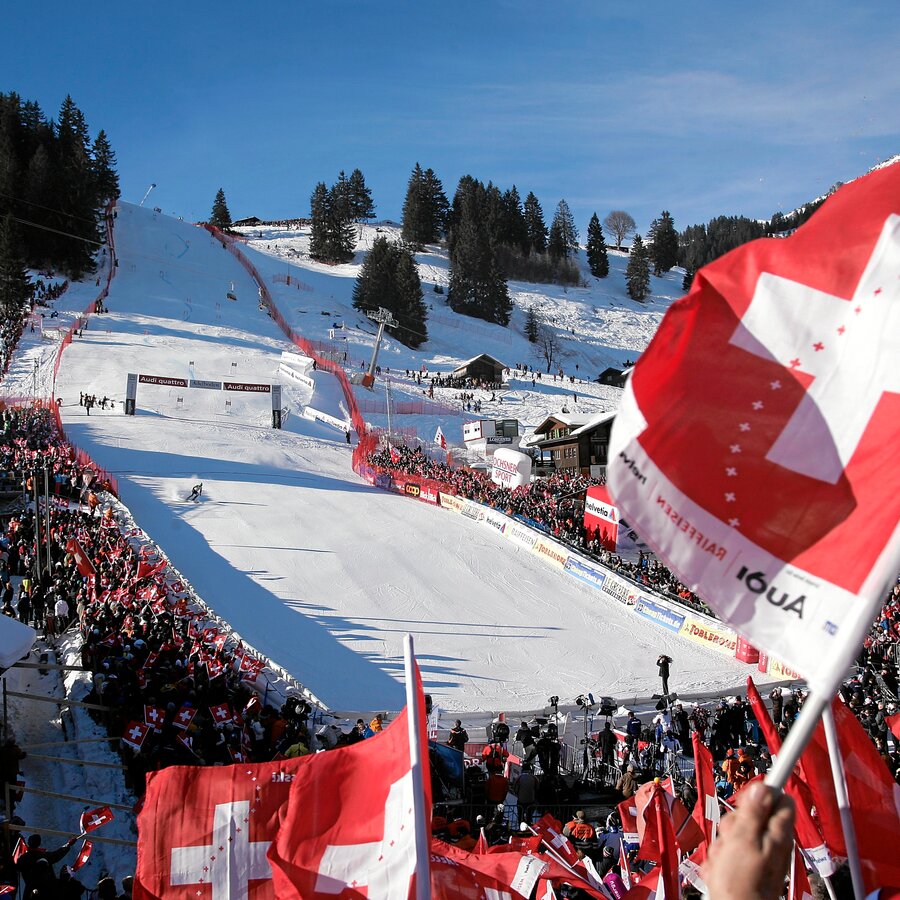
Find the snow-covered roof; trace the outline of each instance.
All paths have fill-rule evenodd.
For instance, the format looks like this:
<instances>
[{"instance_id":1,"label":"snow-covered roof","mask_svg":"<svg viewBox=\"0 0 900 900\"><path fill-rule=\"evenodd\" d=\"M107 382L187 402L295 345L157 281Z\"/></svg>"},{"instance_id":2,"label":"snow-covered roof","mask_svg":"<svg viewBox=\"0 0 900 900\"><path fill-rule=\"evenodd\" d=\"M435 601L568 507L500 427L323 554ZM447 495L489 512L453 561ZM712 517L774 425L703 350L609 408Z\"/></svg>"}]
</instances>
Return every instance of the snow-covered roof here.
<instances>
[{"instance_id":1,"label":"snow-covered roof","mask_svg":"<svg viewBox=\"0 0 900 900\"><path fill-rule=\"evenodd\" d=\"M509 368L506 364L487 354L482 353L457 365L453 371L458 371L467 367L472 363L480 359L485 359L490 361L503 368Z\"/></svg>"},{"instance_id":2,"label":"snow-covered roof","mask_svg":"<svg viewBox=\"0 0 900 900\"><path fill-rule=\"evenodd\" d=\"M579 428L585 424L589 420L582 414L554 413L546 417L535 429L535 434L540 433L552 420L560 423L570 428Z\"/></svg>"},{"instance_id":3,"label":"snow-covered roof","mask_svg":"<svg viewBox=\"0 0 900 900\"><path fill-rule=\"evenodd\" d=\"M0 671L7 669L29 652L37 635L34 629L6 616L0 616Z\"/></svg>"},{"instance_id":4,"label":"snow-covered roof","mask_svg":"<svg viewBox=\"0 0 900 900\"><path fill-rule=\"evenodd\" d=\"M571 432L569 436L576 436L586 432L604 423L612 420L617 415L615 411L597 413L593 416L584 424Z\"/></svg>"}]
</instances>

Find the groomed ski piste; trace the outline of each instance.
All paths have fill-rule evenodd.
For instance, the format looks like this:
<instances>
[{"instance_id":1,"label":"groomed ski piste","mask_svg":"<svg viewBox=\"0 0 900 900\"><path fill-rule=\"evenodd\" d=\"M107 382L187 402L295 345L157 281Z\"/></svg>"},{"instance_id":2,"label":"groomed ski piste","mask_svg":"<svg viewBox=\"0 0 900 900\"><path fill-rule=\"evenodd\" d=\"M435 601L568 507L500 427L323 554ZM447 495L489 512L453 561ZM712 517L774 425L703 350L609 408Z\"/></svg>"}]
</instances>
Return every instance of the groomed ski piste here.
<instances>
[{"instance_id":1,"label":"groomed ski piste","mask_svg":"<svg viewBox=\"0 0 900 900\"><path fill-rule=\"evenodd\" d=\"M344 429L303 417L303 410L315 408L337 423L348 418L335 377L306 369L305 381L284 374L283 353L297 352L259 303L258 286L229 251L207 231L148 209L120 202L114 224L118 265L106 302L110 312L95 316L65 351L54 387L48 360L57 351L52 342L27 333L4 385L7 396L56 393L67 436L117 478L121 501L208 605L254 646L297 678L333 710L396 710L403 706L402 638L412 632L425 687L439 707L459 714L541 709L552 694L569 701L584 692L623 698L648 697L659 688L655 659L662 651L674 658L672 686L683 694L739 687L749 667L654 625L462 516L371 487L353 472ZM379 361L385 368L447 371L484 351L509 363L539 363L521 331L527 304L538 301L545 317L571 338L562 366L593 379L604 367L635 357L645 346L669 302L681 294L676 275L654 281L655 296L645 309L624 297L624 257L613 254L609 285L571 289L510 285L517 307L509 330L455 316L430 287L446 281L446 258L436 248L419 256L426 301L433 305L429 342L416 353L390 339ZM354 263L334 268L311 263L302 254L304 234L259 229L244 249L269 285L278 309L295 330L311 340L325 340L339 323L351 370L371 354L373 328L351 305L353 282L365 249L379 229L366 227ZM532 426L566 405L584 415L615 408L616 390L599 384L540 381L533 388L530 376L516 381L492 403L486 395L482 417L513 416ZM289 414L283 430L272 429L270 395L138 384L136 416L122 414L129 372L188 380L280 384ZM99 292L93 280L70 288L55 305L63 322L85 307ZM437 423L460 444L463 415L435 415L394 421L432 435ZM114 399L114 408L86 410L78 403L81 392ZM392 387L395 397L422 398L421 389L401 377ZM186 502L193 483L203 482L201 502ZM455 391L438 400L453 406ZM382 426L383 415L365 416Z\"/></svg>"}]
</instances>

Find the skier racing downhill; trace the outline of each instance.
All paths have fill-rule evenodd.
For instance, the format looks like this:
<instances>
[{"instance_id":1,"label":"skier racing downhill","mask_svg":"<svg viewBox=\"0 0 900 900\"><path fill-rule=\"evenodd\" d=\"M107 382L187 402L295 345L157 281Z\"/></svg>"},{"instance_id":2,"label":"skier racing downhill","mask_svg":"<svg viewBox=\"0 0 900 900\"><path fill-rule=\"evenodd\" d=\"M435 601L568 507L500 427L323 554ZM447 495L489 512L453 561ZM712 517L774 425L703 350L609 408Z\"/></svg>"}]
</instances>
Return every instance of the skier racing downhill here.
<instances>
[{"instance_id":1,"label":"skier racing downhill","mask_svg":"<svg viewBox=\"0 0 900 900\"><path fill-rule=\"evenodd\" d=\"M202 493L202 481L192 487L190 495L187 497L187 501L199 502L199 499Z\"/></svg>"}]
</instances>

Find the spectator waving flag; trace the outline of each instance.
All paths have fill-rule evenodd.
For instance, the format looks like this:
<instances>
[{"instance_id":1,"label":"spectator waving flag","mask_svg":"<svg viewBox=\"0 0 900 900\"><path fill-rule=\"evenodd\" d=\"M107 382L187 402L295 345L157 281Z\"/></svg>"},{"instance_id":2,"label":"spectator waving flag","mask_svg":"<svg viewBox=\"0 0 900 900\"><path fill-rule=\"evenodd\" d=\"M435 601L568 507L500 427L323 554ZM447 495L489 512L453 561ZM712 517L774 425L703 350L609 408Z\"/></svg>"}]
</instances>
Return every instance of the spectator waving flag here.
<instances>
[{"instance_id":1,"label":"spectator waving flag","mask_svg":"<svg viewBox=\"0 0 900 900\"><path fill-rule=\"evenodd\" d=\"M93 564L77 538L71 537L66 544L66 549L67 553L71 554L81 575L85 577L92 577L96 575L96 571Z\"/></svg>"},{"instance_id":2,"label":"spectator waving flag","mask_svg":"<svg viewBox=\"0 0 900 900\"><path fill-rule=\"evenodd\" d=\"M90 857L93 845L91 841L87 840L84 840L71 867L72 872L77 871L85 865Z\"/></svg>"},{"instance_id":3,"label":"spectator waving flag","mask_svg":"<svg viewBox=\"0 0 900 900\"><path fill-rule=\"evenodd\" d=\"M388 727L368 740L310 757L291 786L290 799L283 826L269 852L276 894L279 900L322 900L326 898L367 896L368 900L398 900L427 897L429 886L430 837L425 811L430 809L430 779L422 779L422 759L428 760L424 696L418 671L411 657L411 638L407 635L407 706Z\"/></svg>"},{"instance_id":4,"label":"spectator waving flag","mask_svg":"<svg viewBox=\"0 0 900 900\"><path fill-rule=\"evenodd\" d=\"M690 588L749 640L802 673L817 693L831 693L855 654L900 563L900 471L895 450L900 433L900 165L892 165L841 188L791 238L754 241L735 250L696 273L690 294L670 308L651 344L632 372L612 431L608 470L609 490L633 526Z\"/></svg>"}]
</instances>

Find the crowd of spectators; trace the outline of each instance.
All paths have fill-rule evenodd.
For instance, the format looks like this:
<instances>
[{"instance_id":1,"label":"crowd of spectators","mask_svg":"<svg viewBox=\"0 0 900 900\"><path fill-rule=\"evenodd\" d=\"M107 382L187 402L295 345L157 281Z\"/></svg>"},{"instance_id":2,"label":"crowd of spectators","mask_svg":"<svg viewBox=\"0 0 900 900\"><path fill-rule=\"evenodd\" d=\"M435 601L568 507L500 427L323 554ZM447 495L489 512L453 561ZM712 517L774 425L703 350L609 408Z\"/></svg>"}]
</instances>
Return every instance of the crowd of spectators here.
<instances>
[{"instance_id":1,"label":"crowd of spectators","mask_svg":"<svg viewBox=\"0 0 900 900\"><path fill-rule=\"evenodd\" d=\"M494 483L486 473L468 468L456 468L427 456L422 447L401 446L397 447L383 446L371 453L366 462L376 470L393 470L443 483L450 493L478 502L524 520L563 543L630 579L667 595L677 602L708 615L713 615L706 604L694 594L668 569L649 554L641 553L637 561L629 561L603 548L598 531L588 532L583 523L584 495L587 488L604 482L579 473L571 474L557 472L520 487L510 489Z\"/></svg>"}]
</instances>

